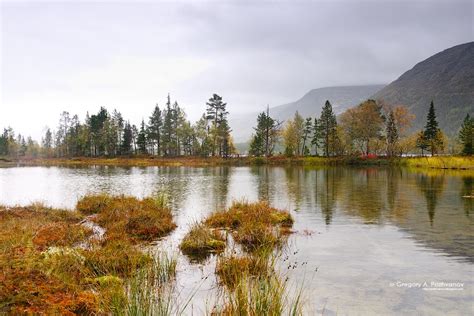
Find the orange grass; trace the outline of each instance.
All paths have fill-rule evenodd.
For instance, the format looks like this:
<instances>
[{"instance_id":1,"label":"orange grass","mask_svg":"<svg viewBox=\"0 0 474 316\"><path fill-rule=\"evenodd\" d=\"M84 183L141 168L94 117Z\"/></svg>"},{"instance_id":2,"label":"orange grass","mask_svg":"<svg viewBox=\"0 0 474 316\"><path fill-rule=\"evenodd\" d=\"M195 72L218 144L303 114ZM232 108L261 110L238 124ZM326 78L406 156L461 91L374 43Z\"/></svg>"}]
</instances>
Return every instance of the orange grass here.
<instances>
[{"instance_id":1,"label":"orange grass","mask_svg":"<svg viewBox=\"0 0 474 316\"><path fill-rule=\"evenodd\" d=\"M118 196L114 197L102 194L98 195L87 196L79 200L77 204L77 210L84 214L96 214L93 220L106 229L106 238L113 238L117 235L121 236L125 232L131 239L138 240L145 240L150 241L165 236L176 227L172 217L171 210L167 207L162 205L161 201L156 200L152 198L146 198L141 200L134 197L124 196Z\"/></svg>"},{"instance_id":2,"label":"orange grass","mask_svg":"<svg viewBox=\"0 0 474 316\"><path fill-rule=\"evenodd\" d=\"M170 232L175 227L170 210L163 205L162 201L149 198L141 200L129 197L89 197L82 198L78 206L79 211L72 211L52 209L36 203L26 207L12 207L0 206L0 314L48 314L61 315L90 314L95 315L117 313L124 314L128 303L126 288L127 281L136 277L137 272L157 264L149 255L142 252L135 244L141 241L161 237ZM89 240L92 231L82 225L85 215L93 214L93 219L106 229L106 238L102 240ZM87 241L90 245L85 249L77 246Z\"/></svg>"}]
</instances>

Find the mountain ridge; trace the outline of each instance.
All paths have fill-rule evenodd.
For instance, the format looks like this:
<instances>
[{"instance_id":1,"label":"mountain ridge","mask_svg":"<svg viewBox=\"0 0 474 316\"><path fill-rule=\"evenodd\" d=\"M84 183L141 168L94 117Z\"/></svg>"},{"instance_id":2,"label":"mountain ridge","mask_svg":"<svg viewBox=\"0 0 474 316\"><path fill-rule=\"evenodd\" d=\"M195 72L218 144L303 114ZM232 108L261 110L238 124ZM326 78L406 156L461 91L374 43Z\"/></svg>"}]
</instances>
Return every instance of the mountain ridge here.
<instances>
[{"instance_id":1,"label":"mountain ridge","mask_svg":"<svg viewBox=\"0 0 474 316\"><path fill-rule=\"evenodd\" d=\"M455 134L467 113L473 114L474 110L474 42L469 42L451 47L435 54L418 63L395 80L372 96L372 98L391 104L402 104L407 106L412 113L416 115L412 130L417 130L423 128L431 100L434 104L440 128L449 134Z\"/></svg>"},{"instance_id":2,"label":"mountain ridge","mask_svg":"<svg viewBox=\"0 0 474 316\"><path fill-rule=\"evenodd\" d=\"M356 105L365 100L385 86L382 84L375 84L371 85L356 85L334 86L325 87L312 89L296 101L272 107L269 108L270 114L273 118L284 121L293 116L297 110L304 117L312 116L310 117L319 116L326 100L330 100L336 114L340 114L347 109ZM265 109L261 111L244 114L238 117L231 118L231 126L235 132L234 133L235 142L244 142L248 141L254 129L249 129L249 121L252 127L256 125L257 114Z\"/></svg>"}]
</instances>

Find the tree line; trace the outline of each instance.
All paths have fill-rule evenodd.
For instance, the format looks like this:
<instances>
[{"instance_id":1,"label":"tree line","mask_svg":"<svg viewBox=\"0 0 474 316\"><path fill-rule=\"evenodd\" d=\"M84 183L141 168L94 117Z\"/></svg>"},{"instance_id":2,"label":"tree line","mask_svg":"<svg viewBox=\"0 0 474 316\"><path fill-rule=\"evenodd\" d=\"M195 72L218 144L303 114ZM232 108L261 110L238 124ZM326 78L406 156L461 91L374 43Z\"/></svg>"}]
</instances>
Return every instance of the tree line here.
<instances>
[{"instance_id":1,"label":"tree line","mask_svg":"<svg viewBox=\"0 0 474 316\"><path fill-rule=\"evenodd\" d=\"M445 150L447 143L447 138L438 126L433 101L430 105L425 126L421 131L412 134L408 133L415 116L411 114L406 106L393 106L374 100L369 99L355 107L347 110L337 118L332 108L330 101L326 101L319 117L310 117L304 118L297 111L293 118L286 121L285 125L270 117L268 110L259 114L257 118L257 125L251 141L249 153L255 156L270 156L274 154L275 145L281 140L283 152L286 156L330 156L382 155L390 157L400 156L421 151L421 156L428 152L433 156ZM461 148L460 153L467 155L473 155L474 132L474 119L467 115L459 131L457 139Z\"/></svg>"},{"instance_id":2,"label":"tree line","mask_svg":"<svg viewBox=\"0 0 474 316\"><path fill-rule=\"evenodd\" d=\"M171 157L182 156L213 156L228 157L236 151L230 134L231 130L228 121L227 105L219 95L214 94L207 102L205 111L199 120L193 124L186 118L186 113L176 100L172 103L169 94L165 105L161 108L157 104L146 122L145 119L137 126L124 119L121 113L116 110L109 112L105 107L101 107L97 114L87 115L84 122L80 121L77 115L71 116L69 112L61 113L57 130L47 129L40 145L29 137L26 142L22 135L16 136L11 128L6 128L0 138L0 155L22 157L20 156L72 157L85 156L89 157L110 156L151 155Z\"/></svg>"},{"instance_id":3,"label":"tree line","mask_svg":"<svg viewBox=\"0 0 474 316\"><path fill-rule=\"evenodd\" d=\"M163 107L156 105L147 120L142 120L137 126L124 119L121 113L116 110L110 112L102 106L96 114L87 114L84 122L80 121L77 115L72 116L67 112L61 113L57 130L47 129L40 144L29 137L14 133L11 128L5 128L0 137L0 156L29 157L71 157L86 156L90 157L109 156L151 155L168 157L185 156L211 156L228 157L236 153L228 120L227 105L219 95L214 94L207 102L204 113L197 122L191 123L177 101L172 103L169 94ZM256 127L250 141L248 153L252 156L272 156L276 154L290 156L358 156L382 155L391 157L420 152L435 155L446 149L447 138L438 126L434 105L432 101L428 111L425 128L410 135L409 131L414 117L405 106L393 106L369 99L336 117L330 101L326 101L319 117L302 117L297 111L292 118L282 122L271 117L269 109L258 114ZM474 119L467 114L457 136L458 152L465 155L473 155L474 147Z\"/></svg>"}]
</instances>

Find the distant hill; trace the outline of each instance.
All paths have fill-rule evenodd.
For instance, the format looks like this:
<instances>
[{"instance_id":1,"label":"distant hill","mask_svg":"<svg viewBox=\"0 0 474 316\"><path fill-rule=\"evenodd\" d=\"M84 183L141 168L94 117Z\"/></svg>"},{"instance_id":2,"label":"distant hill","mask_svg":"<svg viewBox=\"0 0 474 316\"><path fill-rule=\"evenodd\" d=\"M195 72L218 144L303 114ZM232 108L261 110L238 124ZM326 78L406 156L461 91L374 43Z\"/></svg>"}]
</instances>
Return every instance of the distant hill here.
<instances>
[{"instance_id":1,"label":"distant hill","mask_svg":"<svg viewBox=\"0 0 474 316\"><path fill-rule=\"evenodd\" d=\"M314 89L310 91L297 101L270 108L270 112L271 116L281 121L284 121L293 116L297 110L303 117L312 116L319 116L326 100L330 100L337 115L349 108L357 105L371 96L384 87L384 85L363 85L361 86L351 86L329 87ZM244 142L248 141L253 131L253 128L256 124L256 119L258 112L254 112L240 116L232 117L230 122L236 142Z\"/></svg>"},{"instance_id":2,"label":"distant hill","mask_svg":"<svg viewBox=\"0 0 474 316\"><path fill-rule=\"evenodd\" d=\"M463 120L467 113L474 114L474 41L447 49L417 64L410 70L404 73L400 77L378 92L371 97L392 104L402 104L407 106L416 117L413 126L413 130L421 129L424 125L430 103L433 99L440 126L445 132L452 135L457 132Z\"/></svg>"}]
</instances>

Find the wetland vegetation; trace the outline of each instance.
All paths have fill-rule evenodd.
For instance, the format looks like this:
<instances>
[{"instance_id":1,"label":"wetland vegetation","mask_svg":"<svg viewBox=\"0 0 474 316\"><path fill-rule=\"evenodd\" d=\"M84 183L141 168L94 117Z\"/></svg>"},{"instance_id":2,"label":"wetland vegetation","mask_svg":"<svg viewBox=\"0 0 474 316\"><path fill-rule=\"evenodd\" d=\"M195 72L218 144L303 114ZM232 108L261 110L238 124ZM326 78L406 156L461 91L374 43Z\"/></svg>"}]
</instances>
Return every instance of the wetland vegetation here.
<instances>
[{"instance_id":1,"label":"wetland vegetation","mask_svg":"<svg viewBox=\"0 0 474 316\"><path fill-rule=\"evenodd\" d=\"M150 243L169 234L176 226L165 195L139 199L129 196L115 196L100 194L84 196L77 203L75 210L52 209L41 204L18 207L0 206L0 281L0 311L6 313L93 314L154 315L169 315L182 314L186 309L188 303L178 301L173 286L176 269L176 254L159 251L150 252ZM183 240L180 247L184 254L200 256L213 252L223 253L219 257L216 272L222 285L222 295L209 312L214 315L258 315L265 310L278 315L292 305L295 314L301 314L300 302L286 305L289 295L284 288L285 281L275 273L273 246L281 242L280 227L291 227L294 221L288 213L271 207L265 202L254 203L236 202L228 210L215 213L203 222L193 225ZM237 254L235 249L224 254L227 238L219 229L228 230L234 240L253 252Z\"/></svg>"}]
</instances>

